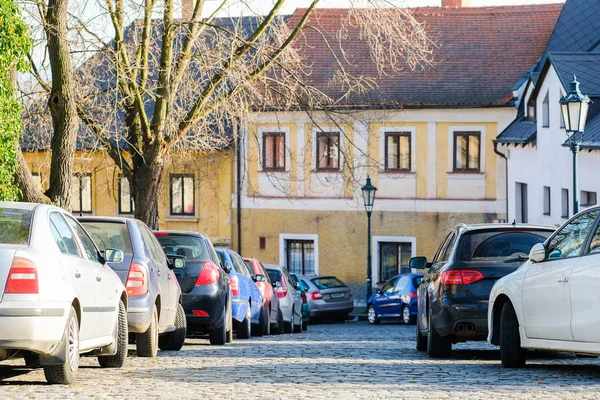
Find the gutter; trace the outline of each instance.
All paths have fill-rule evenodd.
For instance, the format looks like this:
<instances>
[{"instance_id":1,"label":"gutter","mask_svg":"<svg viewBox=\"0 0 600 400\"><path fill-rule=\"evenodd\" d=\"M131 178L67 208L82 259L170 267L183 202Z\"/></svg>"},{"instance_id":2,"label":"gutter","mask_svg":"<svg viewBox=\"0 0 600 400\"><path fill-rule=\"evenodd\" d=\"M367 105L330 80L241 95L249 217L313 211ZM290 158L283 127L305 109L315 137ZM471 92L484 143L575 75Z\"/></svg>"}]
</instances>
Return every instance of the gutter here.
<instances>
[{"instance_id":1,"label":"gutter","mask_svg":"<svg viewBox=\"0 0 600 400\"><path fill-rule=\"evenodd\" d=\"M509 199L508 180L509 176L508 165L508 159L505 153L500 152L498 149L498 145L500 144L497 140L493 140L494 149L493 147L493 149L495 154L496 154L505 160L506 168L505 188L506 192L506 220L508 223L509 213Z\"/></svg>"},{"instance_id":2,"label":"gutter","mask_svg":"<svg viewBox=\"0 0 600 400\"><path fill-rule=\"evenodd\" d=\"M241 192L242 188L241 167L241 142L238 134L235 135L236 161L236 203L237 211L236 215L237 223L237 253L241 255L242 253L242 239L241 216Z\"/></svg>"}]
</instances>

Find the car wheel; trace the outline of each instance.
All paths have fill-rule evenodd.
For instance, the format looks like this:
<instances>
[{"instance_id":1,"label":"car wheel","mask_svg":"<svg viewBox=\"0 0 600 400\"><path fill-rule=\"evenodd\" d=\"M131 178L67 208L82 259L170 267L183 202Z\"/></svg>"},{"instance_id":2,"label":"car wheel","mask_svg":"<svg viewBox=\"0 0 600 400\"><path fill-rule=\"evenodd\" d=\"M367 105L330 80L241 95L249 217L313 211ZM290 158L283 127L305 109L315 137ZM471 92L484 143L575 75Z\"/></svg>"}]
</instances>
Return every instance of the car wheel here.
<instances>
[{"instance_id":1,"label":"car wheel","mask_svg":"<svg viewBox=\"0 0 600 400\"><path fill-rule=\"evenodd\" d=\"M147 330L143 333L138 333L136 336L136 352L138 357L156 357L158 350L158 313L155 305L153 311L153 316L150 325Z\"/></svg>"},{"instance_id":2,"label":"car wheel","mask_svg":"<svg viewBox=\"0 0 600 400\"><path fill-rule=\"evenodd\" d=\"M380 319L378 318L375 310L373 305L369 305L367 313L367 317L370 324L376 325L380 323Z\"/></svg>"},{"instance_id":3,"label":"car wheel","mask_svg":"<svg viewBox=\"0 0 600 400\"><path fill-rule=\"evenodd\" d=\"M175 330L161 336L158 343L160 349L164 351L178 351L182 348L186 338L187 330L187 323L186 319L185 312L181 304L178 304L175 322Z\"/></svg>"},{"instance_id":4,"label":"car wheel","mask_svg":"<svg viewBox=\"0 0 600 400\"><path fill-rule=\"evenodd\" d=\"M263 332L266 336L270 335L270 314L271 316L270 305L268 310L265 310L264 326L264 330Z\"/></svg>"},{"instance_id":5,"label":"car wheel","mask_svg":"<svg viewBox=\"0 0 600 400\"><path fill-rule=\"evenodd\" d=\"M98 359L99 363L102 368L122 368L128 355L128 334L127 315L124 304L121 300L119 303L119 308L117 324L117 334L115 338L115 341L117 345L117 354L110 356L99 356Z\"/></svg>"},{"instance_id":6,"label":"car wheel","mask_svg":"<svg viewBox=\"0 0 600 400\"><path fill-rule=\"evenodd\" d=\"M79 366L79 326L76 313L73 307L71 307L67 320L63 337L63 341L65 345L65 361L61 364L48 366L44 367L44 372L47 382L51 384L70 384L74 382Z\"/></svg>"},{"instance_id":7,"label":"car wheel","mask_svg":"<svg viewBox=\"0 0 600 400\"><path fill-rule=\"evenodd\" d=\"M427 337L423 336L420 331L419 325L418 321L415 326L416 326L416 350L422 352L426 351L427 349Z\"/></svg>"},{"instance_id":8,"label":"car wheel","mask_svg":"<svg viewBox=\"0 0 600 400\"><path fill-rule=\"evenodd\" d=\"M449 358L451 354L452 344L450 336L443 337L437 333L436 329L432 323L431 311L429 311L428 316L428 326L427 349L427 353L429 357L436 358Z\"/></svg>"},{"instance_id":9,"label":"car wheel","mask_svg":"<svg viewBox=\"0 0 600 400\"><path fill-rule=\"evenodd\" d=\"M289 334L294 333L293 327L294 329L295 311L296 310L292 309L290 320L290 322L284 322L283 327L284 325L284 333L285 333Z\"/></svg>"},{"instance_id":10,"label":"car wheel","mask_svg":"<svg viewBox=\"0 0 600 400\"><path fill-rule=\"evenodd\" d=\"M232 312L232 308L230 303L227 309L226 322L227 327L226 338L226 343L231 343L233 340L233 329Z\"/></svg>"},{"instance_id":11,"label":"car wheel","mask_svg":"<svg viewBox=\"0 0 600 400\"><path fill-rule=\"evenodd\" d=\"M303 318L302 314L300 314L299 319L299 323L296 325L294 325L294 333L302 333L303 331Z\"/></svg>"},{"instance_id":12,"label":"car wheel","mask_svg":"<svg viewBox=\"0 0 600 400\"><path fill-rule=\"evenodd\" d=\"M501 312L499 341L500 347L500 353L502 365L506 368L519 368L524 366L526 362L526 350L521 347L521 345L518 320L514 308L510 302L506 302L503 307Z\"/></svg>"},{"instance_id":13,"label":"car wheel","mask_svg":"<svg viewBox=\"0 0 600 400\"><path fill-rule=\"evenodd\" d=\"M251 335L251 303L249 302L247 306L247 309L245 317L243 321L237 324L236 330L236 334L238 339L249 339Z\"/></svg>"},{"instance_id":14,"label":"car wheel","mask_svg":"<svg viewBox=\"0 0 600 400\"><path fill-rule=\"evenodd\" d=\"M283 315L280 309L278 309L277 322L277 324L275 328L271 330L272 334L277 335L281 334L283 331L284 324Z\"/></svg>"},{"instance_id":15,"label":"car wheel","mask_svg":"<svg viewBox=\"0 0 600 400\"><path fill-rule=\"evenodd\" d=\"M307 319L303 317L302 331L303 330L305 332L307 331L308 323Z\"/></svg>"},{"instance_id":16,"label":"car wheel","mask_svg":"<svg viewBox=\"0 0 600 400\"><path fill-rule=\"evenodd\" d=\"M415 323L415 317L412 316L409 308L407 305L403 305L402 310L402 319L405 325L406 324L407 325Z\"/></svg>"}]
</instances>

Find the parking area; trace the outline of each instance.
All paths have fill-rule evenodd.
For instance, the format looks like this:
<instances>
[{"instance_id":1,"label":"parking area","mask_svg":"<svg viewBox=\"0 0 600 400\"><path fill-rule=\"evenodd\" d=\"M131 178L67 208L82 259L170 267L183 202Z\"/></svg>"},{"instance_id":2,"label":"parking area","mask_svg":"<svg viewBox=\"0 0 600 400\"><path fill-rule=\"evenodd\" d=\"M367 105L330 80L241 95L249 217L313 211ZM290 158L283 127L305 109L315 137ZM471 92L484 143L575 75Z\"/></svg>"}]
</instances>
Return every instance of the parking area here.
<instances>
[{"instance_id":1,"label":"parking area","mask_svg":"<svg viewBox=\"0 0 600 400\"><path fill-rule=\"evenodd\" d=\"M274 336L235 341L225 346L210 346L207 339L188 339L181 352L159 352L159 358L138 358L132 355L123 370L101 370L95 358L83 358L77 383L68 387L46 385L42 371L10 366L11 362L0 364L1 398L124 398L162 399L166 398L249 399L262 398L277 399L298 398L302 399L391 398L463 399L496 398L574 399L595 398L600 390L600 363L598 358L575 358L571 355L533 354L525 369L507 370L500 366L497 349L484 343L459 344L450 360L432 360L414 350L414 326L395 324L369 325L365 322L348 322L340 324L310 326L306 334Z\"/></svg>"}]
</instances>

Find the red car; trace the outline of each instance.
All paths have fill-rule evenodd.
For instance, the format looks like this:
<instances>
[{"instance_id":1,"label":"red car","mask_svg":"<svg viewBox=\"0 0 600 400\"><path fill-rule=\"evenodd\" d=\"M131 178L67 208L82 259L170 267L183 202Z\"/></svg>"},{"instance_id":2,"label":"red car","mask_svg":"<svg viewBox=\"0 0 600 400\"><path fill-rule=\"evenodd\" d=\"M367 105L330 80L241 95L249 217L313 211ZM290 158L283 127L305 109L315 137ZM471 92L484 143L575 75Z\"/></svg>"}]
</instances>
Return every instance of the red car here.
<instances>
[{"instance_id":1,"label":"red car","mask_svg":"<svg viewBox=\"0 0 600 400\"><path fill-rule=\"evenodd\" d=\"M255 282L261 293L263 298L263 305L265 310L269 310L269 319L270 323L268 326L269 331L265 332L265 334L270 334L271 325L274 329L274 332L281 332L283 324L283 316L280 311L279 306L279 299L273 289L273 284L271 281L267 272L259 261L253 258L244 258L245 263L254 275L264 275L268 280L264 282Z\"/></svg>"}]
</instances>

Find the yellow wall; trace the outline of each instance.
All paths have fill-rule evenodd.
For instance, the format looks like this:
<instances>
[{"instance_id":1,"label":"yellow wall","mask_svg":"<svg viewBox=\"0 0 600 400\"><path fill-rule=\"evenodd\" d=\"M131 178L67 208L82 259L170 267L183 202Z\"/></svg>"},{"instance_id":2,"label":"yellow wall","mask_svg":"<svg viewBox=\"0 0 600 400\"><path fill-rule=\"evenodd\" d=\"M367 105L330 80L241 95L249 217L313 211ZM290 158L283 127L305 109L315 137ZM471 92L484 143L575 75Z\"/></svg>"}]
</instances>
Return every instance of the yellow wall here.
<instances>
[{"instance_id":1,"label":"yellow wall","mask_svg":"<svg viewBox=\"0 0 600 400\"><path fill-rule=\"evenodd\" d=\"M170 230L201 231L218 240L231 241L232 224L231 217L231 195L234 176L233 171L233 159L228 152L219 152L211 155L195 154L187 154L183 156L174 155L172 160L165 167L161 180L159 203L159 228ZM104 152L95 152L78 152L74 164L74 172L92 173L92 209L94 215L105 216L118 216L118 181L119 171L109 157ZM193 173L195 177L195 216L170 216L170 195L169 182L171 173ZM50 153L40 152L26 152L24 156L32 172L41 172L43 189L48 189L50 157Z\"/></svg>"}]
</instances>

